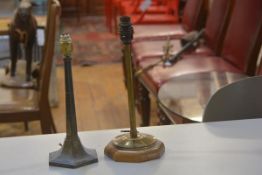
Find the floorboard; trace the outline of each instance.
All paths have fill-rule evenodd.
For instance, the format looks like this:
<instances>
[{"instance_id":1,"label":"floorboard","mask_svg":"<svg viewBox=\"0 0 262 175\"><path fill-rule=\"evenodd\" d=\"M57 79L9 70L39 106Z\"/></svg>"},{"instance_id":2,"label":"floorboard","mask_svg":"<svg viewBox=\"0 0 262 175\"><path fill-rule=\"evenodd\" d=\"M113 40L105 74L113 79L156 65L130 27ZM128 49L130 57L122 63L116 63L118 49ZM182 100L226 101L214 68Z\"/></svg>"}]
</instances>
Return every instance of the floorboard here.
<instances>
[{"instance_id":1,"label":"floorboard","mask_svg":"<svg viewBox=\"0 0 262 175\"><path fill-rule=\"evenodd\" d=\"M129 127L128 109L127 100L127 92L124 86L122 68L121 63L115 63L113 64L106 64L87 67L73 66L73 76L74 90L78 129L79 131L96 130L123 128ZM57 67L57 73L59 104L58 108L53 108L52 111L55 122L58 132L65 132L65 106L64 71L63 67ZM39 122L30 122L29 127L29 131L25 131L22 123L8 124L0 124L0 137L8 136L27 135L41 134ZM154 111L152 117L151 125L157 125L157 118ZM141 123L140 116L137 114L137 127Z\"/></svg>"}]
</instances>

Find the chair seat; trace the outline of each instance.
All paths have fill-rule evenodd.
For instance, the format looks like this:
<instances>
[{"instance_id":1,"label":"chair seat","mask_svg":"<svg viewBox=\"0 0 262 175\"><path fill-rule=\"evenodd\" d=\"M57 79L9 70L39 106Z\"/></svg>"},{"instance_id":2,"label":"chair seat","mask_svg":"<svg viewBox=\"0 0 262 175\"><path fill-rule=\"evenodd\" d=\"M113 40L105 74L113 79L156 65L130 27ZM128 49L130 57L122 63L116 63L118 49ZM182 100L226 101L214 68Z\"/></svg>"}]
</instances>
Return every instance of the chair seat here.
<instances>
[{"instance_id":1,"label":"chair seat","mask_svg":"<svg viewBox=\"0 0 262 175\"><path fill-rule=\"evenodd\" d=\"M0 97L1 95L0 102L0 109L1 113L9 113L29 111L37 110L38 108L38 102L37 104L38 99L36 91L32 89L16 89L4 88L0 87Z\"/></svg>"},{"instance_id":2,"label":"chair seat","mask_svg":"<svg viewBox=\"0 0 262 175\"><path fill-rule=\"evenodd\" d=\"M203 44L199 46L194 50L194 54L202 55L207 56L214 56L215 54L215 52L209 47Z\"/></svg>"},{"instance_id":3,"label":"chair seat","mask_svg":"<svg viewBox=\"0 0 262 175\"><path fill-rule=\"evenodd\" d=\"M181 24L163 24L155 25L153 24L149 26L150 25L142 25L136 24L138 25L134 25L134 38L133 42L135 42L145 40L149 40L166 39L168 35L170 38L171 39L178 39L185 35L188 32L186 32Z\"/></svg>"},{"instance_id":4,"label":"chair seat","mask_svg":"<svg viewBox=\"0 0 262 175\"><path fill-rule=\"evenodd\" d=\"M142 19L141 21L140 18L141 20L141 15L132 15L131 18L132 23L135 24L139 23L140 24L170 24L174 23L173 24L178 22L179 20L177 16L170 15L166 14L145 14L143 18Z\"/></svg>"},{"instance_id":5,"label":"chair seat","mask_svg":"<svg viewBox=\"0 0 262 175\"><path fill-rule=\"evenodd\" d=\"M224 71L236 73L242 73L241 71L230 64L224 60L220 57L210 56L197 55L191 54L193 55L185 55L182 60L178 61L177 63L170 67L165 67L161 64L158 65L146 72L141 75L140 78L147 86L150 90L152 93L157 94L159 87L168 80L173 77L191 73L205 72L212 71ZM155 58L155 59L151 58L153 59L148 59L139 63L140 68L143 68L154 63L160 59Z\"/></svg>"},{"instance_id":6,"label":"chair seat","mask_svg":"<svg viewBox=\"0 0 262 175\"><path fill-rule=\"evenodd\" d=\"M162 40L158 41L146 41L138 42L133 44L133 48L135 57L134 58L136 63L143 61L145 59L159 57L163 55L164 54L163 50L163 46L165 45L167 41L164 40L160 41ZM215 53L208 47L204 45L202 45L198 47L197 48L194 52L194 54L196 54L208 56L215 55ZM171 52L172 55L176 54L182 48L180 42L180 40L171 40L171 44L173 45ZM189 50L188 53L192 51L193 50Z\"/></svg>"}]
</instances>

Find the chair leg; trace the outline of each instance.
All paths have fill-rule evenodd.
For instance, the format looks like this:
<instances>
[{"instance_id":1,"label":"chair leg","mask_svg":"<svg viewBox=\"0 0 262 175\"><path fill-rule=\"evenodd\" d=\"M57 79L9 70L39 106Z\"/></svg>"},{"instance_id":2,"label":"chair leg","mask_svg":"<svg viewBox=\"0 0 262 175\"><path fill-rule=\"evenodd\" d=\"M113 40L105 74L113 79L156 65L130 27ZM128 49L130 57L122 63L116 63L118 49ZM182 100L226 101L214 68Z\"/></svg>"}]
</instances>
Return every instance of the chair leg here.
<instances>
[{"instance_id":1,"label":"chair leg","mask_svg":"<svg viewBox=\"0 0 262 175\"><path fill-rule=\"evenodd\" d=\"M114 27L114 31L117 36L118 32L118 11L116 7L114 7L113 12L113 19Z\"/></svg>"},{"instance_id":2,"label":"chair leg","mask_svg":"<svg viewBox=\"0 0 262 175\"><path fill-rule=\"evenodd\" d=\"M80 7L81 9L80 4L80 0L76 0L75 2L76 4L75 5L76 9L77 21L78 23L80 20L80 14L81 16L80 12L81 14Z\"/></svg>"},{"instance_id":3,"label":"chair leg","mask_svg":"<svg viewBox=\"0 0 262 175\"><path fill-rule=\"evenodd\" d=\"M55 125L54 120L51 114L51 122L53 133L57 133L57 130Z\"/></svg>"},{"instance_id":4,"label":"chair leg","mask_svg":"<svg viewBox=\"0 0 262 175\"><path fill-rule=\"evenodd\" d=\"M41 116L40 120L41 128L43 134L52 134L50 133L56 132L56 128L54 127L54 123L52 118L52 114L50 109L49 107L44 110L40 111L40 116Z\"/></svg>"},{"instance_id":5,"label":"chair leg","mask_svg":"<svg viewBox=\"0 0 262 175\"><path fill-rule=\"evenodd\" d=\"M26 131L28 131L29 130L28 121L24 121L25 132Z\"/></svg>"},{"instance_id":6,"label":"chair leg","mask_svg":"<svg viewBox=\"0 0 262 175\"><path fill-rule=\"evenodd\" d=\"M158 104L157 108L157 112L159 119L159 125L168 125L172 124L172 123L168 117L166 115L161 109Z\"/></svg>"},{"instance_id":7,"label":"chair leg","mask_svg":"<svg viewBox=\"0 0 262 175\"><path fill-rule=\"evenodd\" d=\"M105 1L105 5L104 9L105 8L104 12L106 21L106 25L110 33L111 31L112 33L112 10L113 12L112 4L112 0L105 0L104 3Z\"/></svg>"},{"instance_id":8,"label":"chair leg","mask_svg":"<svg viewBox=\"0 0 262 175\"><path fill-rule=\"evenodd\" d=\"M110 7L109 11L110 15L108 23L110 33L113 33L113 17L114 19L113 13L114 7L112 5L112 0L111 1Z\"/></svg>"},{"instance_id":9,"label":"chair leg","mask_svg":"<svg viewBox=\"0 0 262 175\"><path fill-rule=\"evenodd\" d=\"M137 98L137 104L136 102L137 108L141 116L142 120L142 122L141 126L149 126L150 122L150 118L151 106L150 107L151 102L149 97L149 93L148 91L142 84L138 82L137 85L137 93L138 91Z\"/></svg>"},{"instance_id":10,"label":"chair leg","mask_svg":"<svg viewBox=\"0 0 262 175\"><path fill-rule=\"evenodd\" d=\"M52 133L52 129L51 125L45 122L41 121L40 122L41 126L42 134L51 134Z\"/></svg>"},{"instance_id":11,"label":"chair leg","mask_svg":"<svg viewBox=\"0 0 262 175\"><path fill-rule=\"evenodd\" d=\"M47 115L51 123L51 126L53 133L57 133L57 130L54 122L54 118L53 120L51 109L49 107L48 113L50 114Z\"/></svg>"}]
</instances>

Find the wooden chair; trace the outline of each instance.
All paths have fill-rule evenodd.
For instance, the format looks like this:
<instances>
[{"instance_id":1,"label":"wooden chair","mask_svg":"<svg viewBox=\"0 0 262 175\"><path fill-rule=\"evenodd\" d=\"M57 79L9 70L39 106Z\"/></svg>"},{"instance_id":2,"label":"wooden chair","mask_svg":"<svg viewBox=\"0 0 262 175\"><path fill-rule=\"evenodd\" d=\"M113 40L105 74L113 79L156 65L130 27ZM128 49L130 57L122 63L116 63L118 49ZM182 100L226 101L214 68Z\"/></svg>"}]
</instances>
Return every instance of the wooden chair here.
<instances>
[{"instance_id":1,"label":"wooden chair","mask_svg":"<svg viewBox=\"0 0 262 175\"><path fill-rule=\"evenodd\" d=\"M106 26L109 30L109 32L113 32L112 23L112 16L113 18L112 14L113 16L112 12L113 8L112 0L104 0L104 8L105 22Z\"/></svg>"},{"instance_id":2,"label":"wooden chair","mask_svg":"<svg viewBox=\"0 0 262 175\"><path fill-rule=\"evenodd\" d=\"M262 101L262 76L258 76L256 77L251 77L228 85L224 87L219 90L212 96L207 105L204 112L203 118L203 122L223 121L230 120L250 119L257 118L262 118L262 107L261 109Z\"/></svg>"},{"instance_id":3,"label":"wooden chair","mask_svg":"<svg viewBox=\"0 0 262 175\"><path fill-rule=\"evenodd\" d=\"M206 39L207 43L200 46L193 52L199 54L207 56L208 55L216 55L219 49L222 42L228 25L227 21L230 19L230 15L232 10L232 0L215 0L212 5L211 10L208 16L206 25L205 30L204 39ZM163 51L162 47L166 41L161 40L157 41L145 41L137 42L132 45L134 52L134 62L136 67L141 67L148 62L154 61L162 59L160 55L163 55ZM151 72L150 70L141 75L141 79L145 82L144 84L147 89L155 95L158 93L158 89L161 84L157 85L151 83L151 79L147 79L147 74ZM138 83L138 96L142 95L144 97L138 99L144 99L144 101L148 101L150 99L142 94L147 94L146 90L142 90L145 89ZM171 40L172 44L174 45L173 50L173 55L181 48L179 40ZM141 109L148 107L138 107L142 110L139 111L143 111L147 114L142 114L147 116L149 111L145 111ZM145 102L138 102L141 106ZM170 68L163 68L163 71ZM193 1L188 2L192 3ZM149 121L145 122L148 123Z\"/></svg>"},{"instance_id":4,"label":"wooden chair","mask_svg":"<svg viewBox=\"0 0 262 175\"><path fill-rule=\"evenodd\" d=\"M47 27L49 28L48 32L46 33L47 37L46 46L44 50L43 56L39 72L39 78L37 86L35 89L14 89L0 88L1 99L0 102L0 122L23 122L28 121L39 120L41 125L42 133L46 134L56 132L56 130L52 116L51 110L49 104L48 96L50 75L51 71L52 62L54 54L56 26L58 23L60 15L60 4L57 0L53 0L52 5L50 11L50 17L48 21Z\"/></svg>"},{"instance_id":5,"label":"wooden chair","mask_svg":"<svg viewBox=\"0 0 262 175\"><path fill-rule=\"evenodd\" d=\"M117 33L117 16L122 3L129 4L131 3L131 0L104 0L105 7L104 12L106 19L106 24L109 29L110 33L111 32L115 31L113 32ZM114 30L113 28L114 25Z\"/></svg>"},{"instance_id":6,"label":"wooden chair","mask_svg":"<svg viewBox=\"0 0 262 175\"><path fill-rule=\"evenodd\" d=\"M81 17L81 6L82 2L81 4L82 1L80 0L76 0L70 2L71 1L66 0L60 0L61 4L63 8L62 9L63 13L62 11L63 15L65 13L75 13L78 23L79 22ZM72 4L71 2L72 2L74 3Z\"/></svg>"}]
</instances>

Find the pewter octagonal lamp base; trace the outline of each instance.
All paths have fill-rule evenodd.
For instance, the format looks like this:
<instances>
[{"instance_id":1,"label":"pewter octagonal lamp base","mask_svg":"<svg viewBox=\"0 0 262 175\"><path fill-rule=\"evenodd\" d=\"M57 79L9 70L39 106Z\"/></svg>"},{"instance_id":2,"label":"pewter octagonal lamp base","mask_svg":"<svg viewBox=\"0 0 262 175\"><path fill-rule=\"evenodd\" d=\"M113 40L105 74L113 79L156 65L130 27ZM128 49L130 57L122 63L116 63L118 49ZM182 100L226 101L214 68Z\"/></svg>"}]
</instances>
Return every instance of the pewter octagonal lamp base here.
<instances>
[{"instance_id":1,"label":"pewter octagonal lamp base","mask_svg":"<svg viewBox=\"0 0 262 175\"><path fill-rule=\"evenodd\" d=\"M63 154L61 149L57 151L50 153L49 158L49 165L54 166L69 168L76 168L94 163L98 162L96 151L92 149L86 149L85 147L84 151L85 151L82 155L74 156L72 154L70 155L64 153Z\"/></svg>"},{"instance_id":2,"label":"pewter octagonal lamp base","mask_svg":"<svg viewBox=\"0 0 262 175\"><path fill-rule=\"evenodd\" d=\"M98 162L97 154L95 150L85 148L81 145L80 140L75 140L73 141L69 139L66 139L64 144L62 148L60 150L53 152L49 154L49 165L54 166L69 168L76 168L90 164Z\"/></svg>"},{"instance_id":3,"label":"pewter octagonal lamp base","mask_svg":"<svg viewBox=\"0 0 262 175\"><path fill-rule=\"evenodd\" d=\"M127 162L134 163L143 162L160 158L163 154L165 150L164 144L153 136L147 134L139 133L137 137L138 138L132 138L131 139L130 134L125 134L118 136L109 143L105 148L104 152L107 156L116 161L121 162Z\"/></svg>"}]
</instances>

